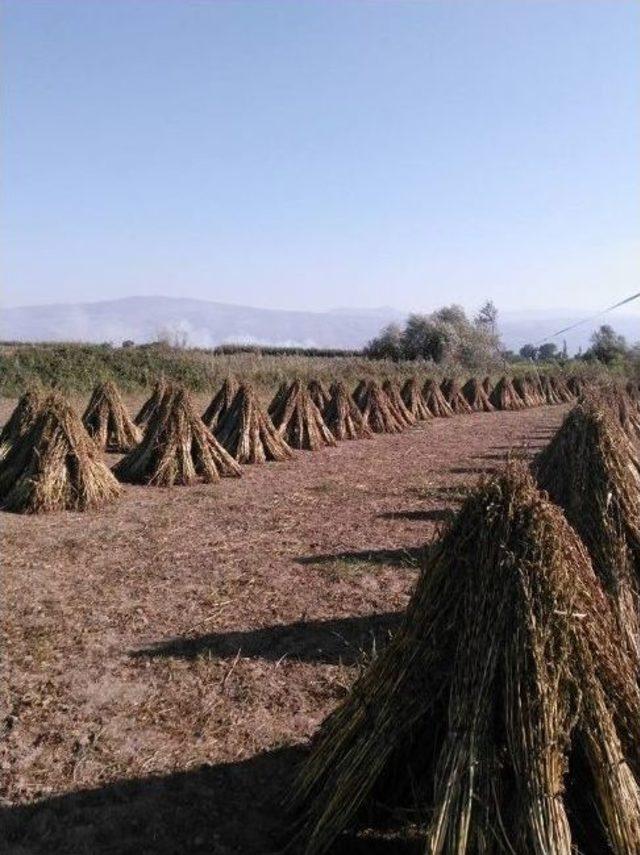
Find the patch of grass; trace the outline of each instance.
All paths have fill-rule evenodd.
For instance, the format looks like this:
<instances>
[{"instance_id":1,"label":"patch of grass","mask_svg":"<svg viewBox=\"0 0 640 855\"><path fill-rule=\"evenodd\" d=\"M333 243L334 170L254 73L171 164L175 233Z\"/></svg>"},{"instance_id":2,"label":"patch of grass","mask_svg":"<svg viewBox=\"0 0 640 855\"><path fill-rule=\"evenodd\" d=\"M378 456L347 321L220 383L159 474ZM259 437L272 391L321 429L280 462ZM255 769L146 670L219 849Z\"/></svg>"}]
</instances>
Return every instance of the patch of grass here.
<instances>
[{"instance_id":1,"label":"patch of grass","mask_svg":"<svg viewBox=\"0 0 640 855\"><path fill-rule=\"evenodd\" d=\"M359 557L348 557L338 558L333 561L321 565L322 571L327 574L329 579L333 581L356 579L364 574L378 569L379 565L376 561L369 561Z\"/></svg>"}]
</instances>

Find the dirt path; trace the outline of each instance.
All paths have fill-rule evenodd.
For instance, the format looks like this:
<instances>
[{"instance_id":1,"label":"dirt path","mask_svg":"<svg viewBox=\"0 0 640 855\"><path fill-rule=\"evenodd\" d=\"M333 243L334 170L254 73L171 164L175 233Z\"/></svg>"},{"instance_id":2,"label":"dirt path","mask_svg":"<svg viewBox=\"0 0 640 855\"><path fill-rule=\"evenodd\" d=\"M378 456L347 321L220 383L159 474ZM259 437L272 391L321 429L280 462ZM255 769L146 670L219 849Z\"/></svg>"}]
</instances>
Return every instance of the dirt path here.
<instances>
[{"instance_id":1,"label":"dirt path","mask_svg":"<svg viewBox=\"0 0 640 855\"><path fill-rule=\"evenodd\" d=\"M351 684L362 659L392 631L415 583L421 548L454 506L461 487L497 465L511 447L537 449L561 422L566 407L438 419L395 436L383 436L315 454L298 453L293 462L245 468L242 480L170 490L127 487L123 500L101 512L30 517L2 515L4 650L7 706L1 750L0 793L5 800L0 819L0 849L14 854L237 853L261 855L275 848L282 821L281 796L301 753L299 748Z\"/></svg>"}]
</instances>

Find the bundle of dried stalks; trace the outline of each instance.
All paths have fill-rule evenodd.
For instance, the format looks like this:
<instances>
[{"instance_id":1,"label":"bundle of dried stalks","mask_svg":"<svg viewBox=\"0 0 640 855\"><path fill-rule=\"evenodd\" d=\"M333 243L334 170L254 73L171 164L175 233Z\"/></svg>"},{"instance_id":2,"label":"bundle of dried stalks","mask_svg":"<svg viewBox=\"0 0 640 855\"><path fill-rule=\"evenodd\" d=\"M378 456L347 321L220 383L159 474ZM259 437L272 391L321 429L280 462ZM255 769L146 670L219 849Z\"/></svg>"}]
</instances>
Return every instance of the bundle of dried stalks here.
<instances>
[{"instance_id":1,"label":"bundle of dried stalks","mask_svg":"<svg viewBox=\"0 0 640 855\"><path fill-rule=\"evenodd\" d=\"M592 401L597 402L601 409L611 415L617 422L631 441L636 443L640 438L640 407L621 385L611 383L594 389L582 397L582 401Z\"/></svg>"},{"instance_id":2,"label":"bundle of dried stalks","mask_svg":"<svg viewBox=\"0 0 640 855\"><path fill-rule=\"evenodd\" d=\"M427 379L422 390L422 395L426 406L431 415L435 417L448 417L454 415L453 411L446 400L437 382L432 379Z\"/></svg>"},{"instance_id":3,"label":"bundle of dried stalks","mask_svg":"<svg viewBox=\"0 0 640 855\"><path fill-rule=\"evenodd\" d=\"M428 408L423 397L418 381L416 377L410 377L403 386L401 393L403 401L406 407L416 420L427 420L433 418Z\"/></svg>"},{"instance_id":4,"label":"bundle of dried stalks","mask_svg":"<svg viewBox=\"0 0 640 855\"><path fill-rule=\"evenodd\" d=\"M146 425L159 406L164 394L167 384L164 377L160 377L155 384L151 395L142 406L134 420L135 424L144 429Z\"/></svg>"},{"instance_id":5,"label":"bundle of dried stalks","mask_svg":"<svg viewBox=\"0 0 640 855\"><path fill-rule=\"evenodd\" d=\"M486 376L482 382L482 386L488 398L492 393L494 384L492 382L490 377Z\"/></svg>"},{"instance_id":6,"label":"bundle of dried stalks","mask_svg":"<svg viewBox=\"0 0 640 855\"><path fill-rule=\"evenodd\" d=\"M567 387L574 398L578 398L582 396L586 389L587 385L584 379L580 376L574 374L569 376L566 381Z\"/></svg>"},{"instance_id":7,"label":"bundle of dried stalks","mask_svg":"<svg viewBox=\"0 0 640 855\"><path fill-rule=\"evenodd\" d=\"M544 374L540 377L542 392L546 405L557 405L563 402L562 401L555 389L550 375Z\"/></svg>"},{"instance_id":8,"label":"bundle of dried stalks","mask_svg":"<svg viewBox=\"0 0 640 855\"><path fill-rule=\"evenodd\" d=\"M233 377L227 377L203 414L202 420L207 427L214 432L224 416L225 416L239 388L238 384Z\"/></svg>"},{"instance_id":9,"label":"bundle of dried stalks","mask_svg":"<svg viewBox=\"0 0 640 855\"><path fill-rule=\"evenodd\" d=\"M270 418L263 410L250 384L242 384L239 389L226 415L219 425L215 435L227 450L238 462L250 464L271 461L283 461L292 458L292 450L275 429Z\"/></svg>"},{"instance_id":10,"label":"bundle of dried stalks","mask_svg":"<svg viewBox=\"0 0 640 855\"><path fill-rule=\"evenodd\" d=\"M337 440L349 440L367 438L372 437L372 431L365 422L362 414L350 395L344 383L337 381L332 384L330 391L330 399L324 413L324 419L327 426Z\"/></svg>"},{"instance_id":11,"label":"bundle of dried stalks","mask_svg":"<svg viewBox=\"0 0 640 855\"><path fill-rule=\"evenodd\" d=\"M114 471L121 481L159 486L189 485L199 480L209 483L224 477L240 476L240 468L203 423L195 409L186 391L179 386L167 385L159 406L149 419L143 440L114 467Z\"/></svg>"},{"instance_id":12,"label":"bundle of dried stalks","mask_svg":"<svg viewBox=\"0 0 640 855\"><path fill-rule=\"evenodd\" d=\"M493 412L494 408L491 403L483 385L477 378L470 378L465 384L462 389L462 393L472 410L476 412Z\"/></svg>"},{"instance_id":13,"label":"bundle of dried stalks","mask_svg":"<svg viewBox=\"0 0 640 855\"><path fill-rule=\"evenodd\" d=\"M587 547L595 569L612 601L621 627L635 650L639 641L638 596L640 589L640 461L634 447L615 420L602 406L602 400L584 401L572 409L549 444L538 456L533 466L538 483L560 507Z\"/></svg>"},{"instance_id":14,"label":"bundle of dried stalks","mask_svg":"<svg viewBox=\"0 0 640 855\"><path fill-rule=\"evenodd\" d=\"M503 410L512 411L524 409L526 406L514 389L512 381L509 377L503 375L499 380L492 391L490 397L490 401L496 410Z\"/></svg>"},{"instance_id":15,"label":"bundle of dried stalks","mask_svg":"<svg viewBox=\"0 0 640 855\"><path fill-rule=\"evenodd\" d=\"M557 373L550 375L550 379L551 385L557 397L561 403L573 403L575 399L569 388L563 375Z\"/></svg>"},{"instance_id":16,"label":"bundle of dried stalks","mask_svg":"<svg viewBox=\"0 0 640 855\"><path fill-rule=\"evenodd\" d=\"M117 453L129 451L142 440L142 431L130 418L118 389L112 381L107 381L97 385L94 389L82 419L85 429L94 440L100 449Z\"/></svg>"},{"instance_id":17,"label":"bundle of dried stalks","mask_svg":"<svg viewBox=\"0 0 640 855\"><path fill-rule=\"evenodd\" d=\"M361 396L359 406L365 423L373 433L401 433L405 426L400 415L395 409L388 397L377 381L371 380L367 384Z\"/></svg>"},{"instance_id":18,"label":"bundle of dried stalks","mask_svg":"<svg viewBox=\"0 0 640 855\"><path fill-rule=\"evenodd\" d=\"M560 510L542 496L525 473L513 470L482 485L468 498L442 540L432 548L400 629L323 726L297 783L295 844L306 855L331 852L342 831L380 822L394 809L405 809L423 831L425 852L435 855L458 853L548 855L640 852L640 698L634 662L625 649L611 607L594 574L586 550Z\"/></svg>"},{"instance_id":19,"label":"bundle of dried stalks","mask_svg":"<svg viewBox=\"0 0 640 855\"><path fill-rule=\"evenodd\" d=\"M410 426L416 423L416 418L406 406L402 396L400 388L396 382L386 378L383 384L383 390L389 400L396 415L404 426Z\"/></svg>"},{"instance_id":20,"label":"bundle of dried stalks","mask_svg":"<svg viewBox=\"0 0 640 855\"><path fill-rule=\"evenodd\" d=\"M539 373L530 373L525 375L525 379L528 384L528 388L530 396L533 400L536 406L540 406L546 404Z\"/></svg>"},{"instance_id":21,"label":"bundle of dried stalks","mask_svg":"<svg viewBox=\"0 0 640 855\"><path fill-rule=\"evenodd\" d=\"M525 376L517 376L513 378L513 387L520 400L524 403L525 407L533 407L539 405L537 393Z\"/></svg>"},{"instance_id":22,"label":"bundle of dried stalks","mask_svg":"<svg viewBox=\"0 0 640 855\"><path fill-rule=\"evenodd\" d=\"M286 394L281 396L277 406L272 413L272 421L278 433L287 443L292 448L306 450L316 450L328 446L336 446L336 440L324 421L321 412L314 403L308 390L301 381L295 380L290 385Z\"/></svg>"},{"instance_id":23,"label":"bundle of dried stalks","mask_svg":"<svg viewBox=\"0 0 640 855\"><path fill-rule=\"evenodd\" d=\"M0 432L0 461L4 458L14 444L22 438L35 419L44 398L44 393L38 388L30 388L23 393L12 413Z\"/></svg>"},{"instance_id":24,"label":"bundle of dried stalks","mask_svg":"<svg viewBox=\"0 0 640 855\"><path fill-rule=\"evenodd\" d=\"M313 402L323 415L331 396L326 390L321 382L313 378L308 384L307 388Z\"/></svg>"},{"instance_id":25,"label":"bundle of dried stalks","mask_svg":"<svg viewBox=\"0 0 640 855\"><path fill-rule=\"evenodd\" d=\"M0 503L5 510L17 512L34 513L65 509L80 510L100 507L118 496L122 490L102 459L100 451L84 428L78 415L65 399L57 393L52 393L40 400L35 417L26 431L11 447L0 466Z\"/></svg>"},{"instance_id":26,"label":"bundle of dried stalks","mask_svg":"<svg viewBox=\"0 0 640 855\"><path fill-rule=\"evenodd\" d=\"M461 386L458 380L454 378L450 378L442 381L440 388L444 396L452 411L456 414L469 414L473 412L472 408L462 392Z\"/></svg>"}]
</instances>

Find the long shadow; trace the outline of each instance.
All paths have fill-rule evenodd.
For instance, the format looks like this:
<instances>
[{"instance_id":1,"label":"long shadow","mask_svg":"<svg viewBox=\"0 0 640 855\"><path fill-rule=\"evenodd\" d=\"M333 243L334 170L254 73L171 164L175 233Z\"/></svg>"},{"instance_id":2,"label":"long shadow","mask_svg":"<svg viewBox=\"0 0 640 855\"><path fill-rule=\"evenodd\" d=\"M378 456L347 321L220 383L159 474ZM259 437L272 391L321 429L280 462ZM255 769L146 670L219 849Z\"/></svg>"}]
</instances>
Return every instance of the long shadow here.
<instances>
[{"instance_id":1,"label":"long shadow","mask_svg":"<svg viewBox=\"0 0 640 855\"><path fill-rule=\"evenodd\" d=\"M295 559L297 563L304 565L323 565L341 563L389 565L397 567L410 568L418 568L426 556L426 546L394 549L380 549L353 551L305 556L300 556Z\"/></svg>"},{"instance_id":2,"label":"long shadow","mask_svg":"<svg viewBox=\"0 0 640 855\"><path fill-rule=\"evenodd\" d=\"M441 508L436 509L420 510L391 511L378 514L377 517L384 519L402 519L424 521L445 521L450 519L453 513L452 509Z\"/></svg>"},{"instance_id":3,"label":"long shadow","mask_svg":"<svg viewBox=\"0 0 640 855\"><path fill-rule=\"evenodd\" d=\"M450 468L448 471L452 474L474 474L478 475L485 474L493 474L499 471L499 467L489 465L485 467L479 466L457 467Z\"/></svg>"},{"instance_id":4,"label":"long shadow","mask_svg":"<svg viewBox=\"0 0 640 855\"><path fill-rule=\"evenodd\" d=\"M526 460L531 456L532 452L527 449L518 448L500 453L486 453L475 457L476 460L488 460L506 463L509 459L520 460Z\"/></svg>"},{"instance_id":5,"label":"long shadow","mask_svg":"<svg viewBox=\"0 0 640 855\"><path fill-rule=\"evenodd\" d=\"M196 770L115 782L96 789L77 792L43 800L31 805L3 808L0 812L0 851L24 855L166 855L195 855L201 853L241 853L245 855L265 855L277 852L286 838L286 796L305 752L302 748L288 747L262 753L244 761L201 767Z\"/></svg>"},{"instance_id":6,"label":"long shadow","mask_svg":"<svg viewBox=\"0 0 640 855\"><path fill-rule=\"evenodd\" d=\"M280 855L287 846L287 855L299 855L301 848L292 844L294 828L289 800L298 771L308 751L297 745L264 752L244 761L201 767L190 771L118 781L97 788L46 799L24 806L0 808L0 852L10 855L206 855ZM416 855L424 851L424 843L396 836L392 839L377 834L364 836L348 833L335 842L330 851L336 855Z\"/></svg>"},{"instance_id":7,"label":"long shadow","mask_svg":"<svg viewBox=\"0 0 640 855\"><path fill-rule=\"evenodd\" d=\"M383 613L342 619L301 621L294 623L270 626L254 630L215 633L189 638L171 638L131 652L132 657L159 657L191 659L205 653L220 658L232 658L239 655L243 657L279 661L286 658L306 662L332 664L354 664L362 659L363 653L383 647L401 619L401 613Z\"/></svg>"}]
</instances>

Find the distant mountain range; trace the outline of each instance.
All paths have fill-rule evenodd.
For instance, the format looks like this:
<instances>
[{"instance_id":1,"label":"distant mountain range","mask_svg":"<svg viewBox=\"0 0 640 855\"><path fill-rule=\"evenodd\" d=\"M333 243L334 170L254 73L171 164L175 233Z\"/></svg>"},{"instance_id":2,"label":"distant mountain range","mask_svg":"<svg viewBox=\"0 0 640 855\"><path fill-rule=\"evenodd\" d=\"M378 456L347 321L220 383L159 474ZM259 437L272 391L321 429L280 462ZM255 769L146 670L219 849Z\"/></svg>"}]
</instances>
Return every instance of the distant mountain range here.
<instances>
[{"instance_id":1,"label":"distant mountain range","mask_svg":"<svg viewBox=\"0 0 640 855\"><path fill-rule=\"evenodd\" d=\"M126 339L143 344L166 336L195 346L210 347L225 343L262 344L266 345L358 349L390 322L401 322L407 314L391 308L369 309L339 309L323 312L294 311L253 308L193 299L161 297L134 297L109 301L5 308L0 314L0 338L5 341L58 341L109 342L120 344ZM526 342L534 342L585 317L576 312L505 312L500 314L499 325L505 346L516 350ZM640 341L640 315L614 314L585 325L565 335L570 353L587 346L591 332L605 320L632 342ZM563 335L553 340L561 347Z\"/></svg>"}]
</instances>

